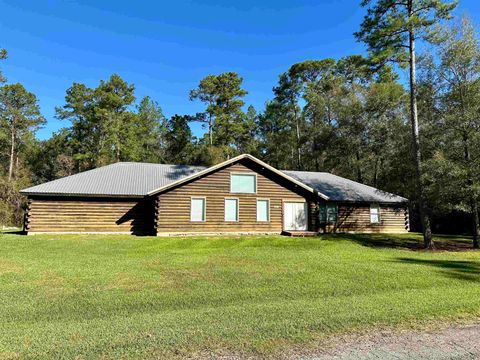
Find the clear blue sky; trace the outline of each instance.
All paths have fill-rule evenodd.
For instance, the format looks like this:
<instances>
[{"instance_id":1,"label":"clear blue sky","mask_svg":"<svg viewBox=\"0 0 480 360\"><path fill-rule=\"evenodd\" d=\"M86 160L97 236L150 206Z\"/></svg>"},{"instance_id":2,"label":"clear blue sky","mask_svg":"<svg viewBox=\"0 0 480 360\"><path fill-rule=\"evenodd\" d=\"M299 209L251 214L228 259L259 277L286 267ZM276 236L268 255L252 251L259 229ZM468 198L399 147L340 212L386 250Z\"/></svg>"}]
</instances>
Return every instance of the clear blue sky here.
<instances>
[{"instance_id":1,"label":"clear blue sky","mask_svg":"<svg viewBox=\"0 0 480 360\"><path fill-rule=\"evenodd\" d=\"M20 82L38 96L43 113L48 121L46 127L38 132L38 138L47 138L55 131L70 123L54 119L54 107L64 104L65 90L74 82L81 82L93 87L102 79L106 79L113 73L118 73L127 81L135 84L137 100L148 94L160 104L165 115L194 113L203 109L202 104L189 101L188 94L205 75L236 70L244 79L244 88L249 92L245 101L261 111L266 100L272 97L271 89L276 84L279 74L287 70L293 63L308 59L335 58L364 51L362 44L356 43L352 33L358 29L365 10L359 7L360 0L259 0L225 1L204 0L146 1L116 1L96 0L74 1L4 1L0 0L0 47L6 47L10 58L0 64L9 82ZM461 0L457 14L469 13L474 22L480 15L480 0ZM202 132L198 124L193 124L194 133L198 135Z\"/></svg>"}]
</instances>

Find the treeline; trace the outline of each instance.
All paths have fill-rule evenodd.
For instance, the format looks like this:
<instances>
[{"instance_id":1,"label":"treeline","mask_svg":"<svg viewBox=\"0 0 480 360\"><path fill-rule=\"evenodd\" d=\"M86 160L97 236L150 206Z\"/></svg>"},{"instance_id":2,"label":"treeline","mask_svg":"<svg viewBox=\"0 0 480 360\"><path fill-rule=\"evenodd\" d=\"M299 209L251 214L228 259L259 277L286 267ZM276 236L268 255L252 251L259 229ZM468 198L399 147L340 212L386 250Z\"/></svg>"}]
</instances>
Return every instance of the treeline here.
<instances>
[{"instance_id":1,"label":"treeline","mask_svg":"<svg viewBox=\"0 0 480 360\"><path fill-rule=\"evenodd\" d=\"M429 236L430 218L436 231L447 230L442 219L459 219L457 231L473 233L478 245L478 201L480 190L480 51L474 26L465 18L460 23L446 24L454 5L440 1L412 2L366 2L368 12L356 37L367 44L368 56L353 55L338 59L310 60L295 64L280 76L272 97L259 112L244 102L247 92L239 75L233 72L207 76L189 93L190 100L204 103L204 111L196 114L178 114L167 119L156 101L148 97L136 99L134 86L115 74L92 88L76 82L66 91L65 101L56 108L56 117L66 121L66 126L46 141L36 140L35 131L46 123L40 112L37 99L20 84L7 84L0 88L1 191L0 223L21 224L22 198L17 194L20 188L119 161L212 165L241 153L249 153L278 168L311 171L327 171L404 196L412 200L413 225L424 230L427 248L433 245ZM412 37L432 45L417 59ZM200 122L206 130L201 138L194 137L188 125L193 122ZM410 70L407 85L398 78L402 68Z\"/></svg>"}]
</instances>

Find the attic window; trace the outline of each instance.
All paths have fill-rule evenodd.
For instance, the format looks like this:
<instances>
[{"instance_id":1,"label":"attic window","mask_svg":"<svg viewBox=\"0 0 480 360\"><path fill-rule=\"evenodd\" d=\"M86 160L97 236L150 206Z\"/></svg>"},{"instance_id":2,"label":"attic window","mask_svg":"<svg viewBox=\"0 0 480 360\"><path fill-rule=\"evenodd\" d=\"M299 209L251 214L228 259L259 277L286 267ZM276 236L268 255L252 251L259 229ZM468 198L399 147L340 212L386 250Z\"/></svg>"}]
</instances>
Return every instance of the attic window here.
<instances>
[{"instance_id":1,"label":"attic window","mask_svg":"<svg viewBox=\"0 0 480 360\"><path fill-rule=\"evenodd\" d=\"M240 173L232 173L230 181L230 193L256 193L256 174Z\"/></svg>"}]
</instances>

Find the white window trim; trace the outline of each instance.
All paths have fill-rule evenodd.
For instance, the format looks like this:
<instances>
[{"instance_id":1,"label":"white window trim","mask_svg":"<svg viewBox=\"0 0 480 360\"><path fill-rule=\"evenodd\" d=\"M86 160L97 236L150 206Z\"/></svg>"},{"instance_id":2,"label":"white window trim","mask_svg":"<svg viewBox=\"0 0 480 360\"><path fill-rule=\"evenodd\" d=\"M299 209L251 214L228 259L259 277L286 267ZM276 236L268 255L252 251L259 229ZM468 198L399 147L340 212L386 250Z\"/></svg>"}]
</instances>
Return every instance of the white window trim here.
<instances>
[{"instance_id":1,"label":"white window trim","mask_svg":"<svg viewBox=\"0 0 480 360\"><path fill-rule=\"evenodd\" d=\"M235 197L225 197L224 200L224 221L226 222L230 222L235 223L240 221L239 214L240 203L240 199ZM229 200L236 200L237 202L237 207L236 212L237 212L236 216L236 220L227 220L226 217L226 201Z\"/></svg>"},{"instance_id":2,"label":"white window trim","mask_svg":"<svg viewBox=\"0 0 480 360\"><path fill-rule=\"evenodd\" d=\"M253 172L230 172L230 193L235 194L257 194L258 188L258 180L257 173ZM249 192L236 192L232 190L232 176L235 175L250 175L255 177L255 191L251 193Z\"/></svg>"},{"instance_id":3,"label":"white window trim","mask_svg":"<svg viewBox=\"0 0 480 360\"><path fill-rule=\"evenodd\" d=\"M207 200L205 196L191 196L190 201L190 222L196 223L205 222L206 222L207 214ZM200 199L204 200L203 203L203 219L201 220L192 220L192 201L196 199Z\"/></svg>"},{"instance_id":4,"label":"white window trim","mask_svg":"<svg viewBox=\"0 0 480 360\"><path fill-rule=\"evenodd\" d=\"M372 203L371 205L370 203L370 208L369 212L370 218L370 224L380 224L381 222L381 218L380 211L381 213L380 205L376 203ZM378 221L372 221L372 215L375 215L373 214L372 213L372 209L377 209L377 211L378 211L376 215L377 215Z\"/></svg>"},{"instance_id":5,"label":"white window trim","mask_svg":"<svg viewBox=\"0 0 480 360\"><path fill-rule=\"evenodd\" d=\"M270 222L270 211L271 203L269 198L257 198L256 201L256 214L257 222L266 223ZM268 205L267 206L267 220L258 220L258 201L267 201Z\"/></svg>"}]
</instances>

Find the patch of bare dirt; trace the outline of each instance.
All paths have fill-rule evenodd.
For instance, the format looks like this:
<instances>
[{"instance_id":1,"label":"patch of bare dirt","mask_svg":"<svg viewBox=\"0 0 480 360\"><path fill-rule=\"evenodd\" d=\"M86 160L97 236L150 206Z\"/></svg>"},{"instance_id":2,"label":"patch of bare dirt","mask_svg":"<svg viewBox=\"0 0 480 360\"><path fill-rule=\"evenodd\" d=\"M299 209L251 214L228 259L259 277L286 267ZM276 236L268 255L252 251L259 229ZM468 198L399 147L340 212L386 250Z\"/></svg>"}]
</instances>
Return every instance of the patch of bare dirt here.
<instances>
[{"instance_id":1,"label":"patch of bare dirt","mask_svg":"<svg viewBox=\"0 0 480 360\"><path fill-rule=\"evenodd\" d=\"M181 356L182 359L223 360L266 359L311 360L429 360L445 360L449 359L462 360L480 359L480 323L465 325L452 325L446 328L431 330L379 330L370 332L366 334L351 334L339 336L322 341L315 346L309 346L305 349L297 348L272 356L232 354L218 352L190 354L190 356Z\"/></svg>"},{"instance_id":2,"label":"patch of bare dirt","mask_svg":"<svg viewBox=\"0 0 480 360\"><path fill-rule=\"evenodd\" d=\"M345 335L329 341L319 348L302 353L293 354L287 358L296 360L305 359L331 360L376 359L388 360L393 359L480 359L480 324L474 325L460 325L452 326L440 330L388 332L383 331L371 333L367 335Z\"/></svg>"}]
</instances>

